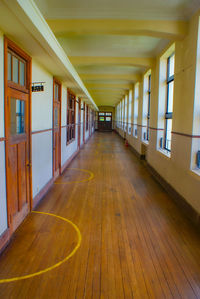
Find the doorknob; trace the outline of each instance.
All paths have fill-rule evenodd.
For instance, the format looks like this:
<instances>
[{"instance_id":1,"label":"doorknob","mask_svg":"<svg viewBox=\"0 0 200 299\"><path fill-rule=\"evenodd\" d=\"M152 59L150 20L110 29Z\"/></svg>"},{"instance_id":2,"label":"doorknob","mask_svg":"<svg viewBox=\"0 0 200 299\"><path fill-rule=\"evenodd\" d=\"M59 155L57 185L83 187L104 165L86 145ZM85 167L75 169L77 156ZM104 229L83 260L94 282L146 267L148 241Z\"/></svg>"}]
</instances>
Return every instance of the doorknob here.
<instances>
[{"instance_id":1,"label":"doorknob","mask_svg":"<svg viewBox=\"0 0 200 299\"><path fill-rule=\"evenodd\" d=\"M31 167L32 165L33 164L29 163L25 165L28 167Z\"/></svg>"}]
</instances>

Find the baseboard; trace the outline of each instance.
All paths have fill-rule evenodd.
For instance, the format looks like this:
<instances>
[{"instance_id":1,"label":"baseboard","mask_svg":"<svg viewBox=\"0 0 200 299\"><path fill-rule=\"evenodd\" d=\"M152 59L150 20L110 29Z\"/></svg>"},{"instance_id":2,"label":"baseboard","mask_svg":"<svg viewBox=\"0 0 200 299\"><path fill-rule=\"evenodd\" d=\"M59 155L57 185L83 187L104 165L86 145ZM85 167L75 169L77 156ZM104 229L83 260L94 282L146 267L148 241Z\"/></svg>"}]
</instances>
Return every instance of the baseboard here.
<instances>
[{"instance_id":1,"label":"baseboard","mask_svg":"<svg viewBox=\"0 0 200 299\"><path fill-rule=\"evenodd\" d=\"M2 253L5 248L8 244L10 240L10 230L11 229L7 228L4 233L0 236L0 254Z\"/></svg>"},{"instance_id":2,"label":"baseboard","mask_svg":"<svg viewBox=\"0 0 200 299\"><path fill-rule=\"evenodd\" d=\"M35 209L37 205L38 205L41 200L49 190L51 186L52 186L54 182L54 178L51 178L48 182L40 191L33 199L33 203L32 208Z\"/></svg>"},{"instance_id":3,"label":"baseboard","mask_svg":"<svg viewBox=\"0 0 200 299\"><path fill-rule=\"evenodd\" d=\"M200 216L198 212L187 202L185 198L181 195L157 172L150 164L146 162L146 166L149 171L155 179L165 190L173 199L174 201L177 205L191 222L200 230Z\"/></svg>"},{"instance_id":4,"label":"baseboard","mask_svg":"<svg viewBox=\"0 0 200 299\"><path fill-rule=\"evenodd\" d=\"M65 162L61 168L61 175L64 171L69 165L72 161L77 155L80 151L80 149L79 149Z\"/></svg>"}]
</instances>

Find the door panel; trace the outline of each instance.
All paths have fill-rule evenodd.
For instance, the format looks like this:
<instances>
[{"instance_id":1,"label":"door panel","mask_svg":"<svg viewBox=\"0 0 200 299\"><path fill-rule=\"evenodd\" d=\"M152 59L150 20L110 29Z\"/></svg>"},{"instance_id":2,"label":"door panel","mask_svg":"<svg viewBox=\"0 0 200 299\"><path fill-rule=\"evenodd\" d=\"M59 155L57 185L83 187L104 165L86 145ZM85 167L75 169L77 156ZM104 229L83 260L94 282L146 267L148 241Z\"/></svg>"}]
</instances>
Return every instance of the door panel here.
<instances>
[{"instance_id":1,"label":"door panel","mask_svg":"<svg viewBox=\"0 0 200 299\"><path fill-rule=\"evenodd\" d=\"M26 171L27 167L26 162L26 142L21 142L23 143L18 144L18 167L19 193L19 211L27 202L27 190Z\"/></svg>"},{"instance_id":2,"label":"door panel","mask_svg":"<svg viewBox=\"0 0 200 299\"><path fill-rule=\"evenodd\" d=\"M7 157L7 186L8 204L9 224L12 232L16 229L26 215L30 210L29 180L29 132L29 123L28 118L29 106L28 95L20 91L8 88L8 96L6 114L6 133L7 139L6 143Z\"/></svg>"}]
</instances>

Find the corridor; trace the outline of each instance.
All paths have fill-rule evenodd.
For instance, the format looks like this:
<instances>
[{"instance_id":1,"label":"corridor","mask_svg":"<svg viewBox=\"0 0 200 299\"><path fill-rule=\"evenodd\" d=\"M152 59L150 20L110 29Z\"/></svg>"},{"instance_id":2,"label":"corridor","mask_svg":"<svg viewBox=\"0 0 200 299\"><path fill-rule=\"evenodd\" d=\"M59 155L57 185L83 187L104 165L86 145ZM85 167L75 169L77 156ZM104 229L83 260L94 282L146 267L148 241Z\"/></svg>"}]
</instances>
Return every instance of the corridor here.
<instances>
[{"instance_id":1,"label":"corridor","mask_svg":"<svg viewBox=\"0 0 200 299\"><path fill-rule=\"evenodd\" d=\"M53 299L60 298L78 299L117 298L177 298L200 298L200 240L198 232L180 211L169 196L151 176L141 161L135 157L130 148L125 147L123 140L115 133L95 133L62 175L56 181L45 197L36 208L36 211L52 214L30 213L14 234L12 240L0 257L0 298L38 299L45 298ZM17 278L12 281L3 281L12 278ZM58 219L54 215L64 217Z\"/></svg>"}]
</instances>

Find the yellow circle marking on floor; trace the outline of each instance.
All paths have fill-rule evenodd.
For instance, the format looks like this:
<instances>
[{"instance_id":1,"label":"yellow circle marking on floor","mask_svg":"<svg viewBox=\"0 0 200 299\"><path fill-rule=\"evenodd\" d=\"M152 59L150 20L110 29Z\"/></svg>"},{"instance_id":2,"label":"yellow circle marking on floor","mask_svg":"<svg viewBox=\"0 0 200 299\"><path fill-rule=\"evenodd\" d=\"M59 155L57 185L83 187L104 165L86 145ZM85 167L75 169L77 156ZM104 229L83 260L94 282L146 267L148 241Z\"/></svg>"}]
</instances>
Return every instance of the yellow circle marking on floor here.
<instances>
[{"instance_id":1,"label":"yellow circle marking on floor","mask_svg":"<svg viewBox=\"0 0 200 299\"><path fill-rule=\"evenodd\" d=\"M54 214L43 212L36 211L32 211L32 213L42 214L55 217L60 219L70 224L75 230L77 234L78 238L77 244L69 255L59 262L43 270L30 274L22 276L15 277L6 279L0 279L0 284L3 283L5 283L17 281L26 279L41 275L58 267L64 263L72 257L76 252L80 246L82 238L81 235L79 228L71 221L65 218Z\"/></svg>"},{"instance_id":2,"label":"yellow circle marking on floor","mask_svg":"<svg viewBox=\"0 0 200 299\"><path fill-rule=\"evenodd\" d=\"M68 181L60 182L56 182L53 184L65 184L76 183L80 183L89 181L93 179L94 177L94 173L92 171L84 169L76 168L68 168L70 171L70 169L75 170L81 171L86 173L90 174L89 178L77 181L70 181L66 182Z\"/></svg>"}]
</instances>

